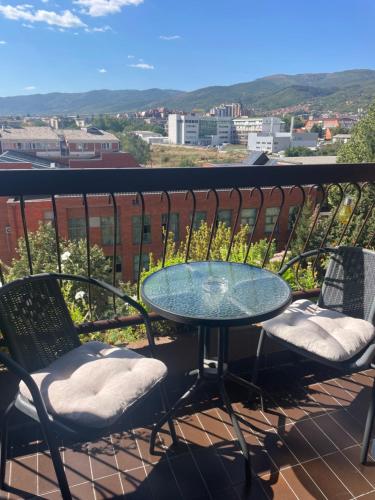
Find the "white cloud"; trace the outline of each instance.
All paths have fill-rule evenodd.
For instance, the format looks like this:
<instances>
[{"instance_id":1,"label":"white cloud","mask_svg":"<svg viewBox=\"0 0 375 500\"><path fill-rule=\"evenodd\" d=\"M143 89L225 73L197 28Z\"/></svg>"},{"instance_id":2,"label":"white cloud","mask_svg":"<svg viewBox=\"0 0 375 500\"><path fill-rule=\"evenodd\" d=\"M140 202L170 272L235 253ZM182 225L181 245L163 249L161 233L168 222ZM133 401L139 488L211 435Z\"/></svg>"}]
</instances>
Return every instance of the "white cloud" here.
<instances>
[{"instance_id":1,"label":"white cloud","mask_svg":"<svg viewBox=\"0 0 375 500\"><path fill-rule=\"evenodd\" d=\"M36 87L31 85L29 86L24 87L23 91L24 90L27 91L31 91L36 90Z\"/></svg>"},{"instance_id":2,"label":"white cloud","mask_svg":"<svg viewBox=\"0 0 375 500\"><path fill-rule=\"evenodd\" d=\"M82 27L86 26L79 17L68 10L63 11L60 13L40 9L36 10L31 5L25 4L13 6L9 5L0 5L0 12L5 18L13 20L23 20L31 23L40 22L50 25L58 26L63 28Z\"/></svg>"},{"instance_id":3,"label":"white cloud","mask_svg":"<svg viewBox=\"0 0 375 500\"><path fill-rule=\"evenodd\" d=\"M182 37L179 35L161 35L158 37L162 40L169 41L180 39Z\"/></svg>"},{"instance_id":4,"label":"white cloud","mask_svg":"<svg viewBox=\"0 0 375 500\"><path fill-rule=\"evenodd\" d=\"M101 27L85 28L86 33L87 32L90 33L95 32L102 33L110 31L113 31L111 26L107 25Z\"/></svg>"},{"instance_id":5,"label":"white cloud","mask_svg":"<svg viewBox=\"0 0 375 500\"><path fill-rule=\"evenodd\" d=\"M153 65L145 63L138 63L136 64L131 64L128 66L135 68L146 70L151 70L155 69Z\"/></svg>"},{"instance_id":6,"label":"white cloud","mask_svg":"<svg viewBox=\"0 0 375 500\"><path fill-rule=\"evenodd\" d=\"M116 13L119 13L123 7L130 6L136 6L142 4L144 0L74 0L74 3L82 6L82 12L89 15L93 17L98 17Z\"/></svg>"},{"instance_id":7,"label":"white cloud","mask_svg":"<svg viewBox=\"0 0 375 500\"><path fill-rule=\"evenodd\" d=\"M128 55L128 57L127 55L128 59L133 59L136 57L133 55Z\"/></svg>"},{"instance_id":8,"label":"white cloud","mask_svg":"<svg viewBox=\"0 0 375 500\"><path fill-rule=\"evenodd\" d=\"M49 2L49 0L41 0L43 4L44 3L45 4Z\"/></svg>"},{"instance_id":9,"label":"white cloud","mask_svg":"<svg viewBox=\"0 0 375 500\"><path fill-rule=\"evenodd\" d=\"M98 72L103 74L108 72L107 71L105 68L101 68L97 70L99 71Z\"/></svg>"},{"instance_id":10,"label":"white cloud","mask_svg":"<svg viewBox=\"0 0 375 500\"><path fill-rule=\"evenodd\" d=\"M8 43L6 41L2 40L0 40L0 45L5 45Z\"/></svg>"},{"instance_id":11,"label":"white cloud","mask_svg":"<svg viewBox=\"0 0 375 500\"><path fill-rule=\"evenodd\" d=\"M22 26L25 27L23 28L34 29L34 26L30 24L24 23L22 23Z\"/></svg>"}]
</instances>

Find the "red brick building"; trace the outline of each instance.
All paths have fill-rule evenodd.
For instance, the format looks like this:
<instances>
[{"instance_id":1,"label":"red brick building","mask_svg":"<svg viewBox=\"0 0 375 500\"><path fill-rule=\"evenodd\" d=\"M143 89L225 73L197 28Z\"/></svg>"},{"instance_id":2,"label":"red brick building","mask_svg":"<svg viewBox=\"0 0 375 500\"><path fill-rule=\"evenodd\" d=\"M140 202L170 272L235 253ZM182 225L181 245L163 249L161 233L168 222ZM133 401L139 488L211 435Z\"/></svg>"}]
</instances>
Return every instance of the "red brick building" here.
<instances>
[{"instance_id":1,"label":"red brick building","mask_svg":"<svg viewBox=\"0 0 375 500\"><path fill-rule=\"evenodd\" d=\"M122 275L123 279L132 281L136 278L139 260L139 248L141 232L141 207L135 195L116 195L119 222L117 253L118 257L117 268ZM160 257L163 246L163 232L167 218L167 201L162 201L159 194L146 194L145 199L145 223L143 233L142 264L146 265L150 251L156 257ZM113 253L114 213L109 196L88 196L90 239L91 244L97 244L103 248L105 254L110 258ZM0 230L7 238L0 238L0 260L8 264L15 255L16 242L23 234L23 229L19 201L12 199L0 199ZM75 196L56 197L58 225L62 237L72 239L85 238L86 229L84 207L82 198ZM171 204L170 229L174 234L177 242L186 236L186 228L191 225L192 203L190 199L185 200L185 193L171 193ZM271 189L264 189L264 205L261 211L255 235L255 241L270 234L279 213L280 195L276 190L271 197ZM53 221L53 215L51 199L25 199L25 207L28 231L36 231L40 221ZM285 192L285 200L275 237L281 249L289 236L291 215L301 201L301 196L297 189L291 195ZM230 198L228 190L219 193L219 202L218 220L224 222L229 226L233 226L238 205L238 201L235 194ZM199 227L201 220L207 220L210 225L214 217L215 207L214 197L210 196L207 201L206 192L196 192L197 201L195 227ZM259 200L255 194L251 200L248 191L243 191L243 205L240 216L239 224L247 224L251 227L255 222Z\"/></svg>"}]
</instances>

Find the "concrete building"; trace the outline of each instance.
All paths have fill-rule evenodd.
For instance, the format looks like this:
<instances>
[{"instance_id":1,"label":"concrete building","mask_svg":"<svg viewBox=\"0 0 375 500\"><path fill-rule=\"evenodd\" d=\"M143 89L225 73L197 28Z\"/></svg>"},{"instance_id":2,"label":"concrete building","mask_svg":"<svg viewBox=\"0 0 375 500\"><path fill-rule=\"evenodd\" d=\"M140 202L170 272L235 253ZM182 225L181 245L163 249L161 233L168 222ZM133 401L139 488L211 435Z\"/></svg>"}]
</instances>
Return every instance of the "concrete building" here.
<instances>
[{"instance_id":1,"label":"concrete building","mask_svg":"<svg viewBox=\"0 0 375 500\"><path fill-rule=\"evenodd\" d=\"M201 145L205 146L214 145L218 145L231 142L232 119L191 114L184 115L176 114L171 114L168 118L168 136L170 144L195 145Z\"/></svg>"},{"instance_id":2,"label":"concrete building","mask_svg":"<svg viewBox=\"0 0 375 500\"><path fill-rule=\"evenodd\" d=\"M333 143L337 143L346 144L350 139L351 138L351 134L335 134L337 135L333 136L332 141Z\"/></svg>"},{"instance_id":3,"label":"concrete building","mask_svg":"<svg viewBox=\"0 0 375 500\"><path fill-rule=\"evenodd\" d=\"M18 151L44 158L58 159L64 157L72 157L91 158L100 155L102 151L113 152L118 152L120 148L120 142L118 138L112 134L98 129L94 127L78 129L67 129L55 130L50 127L31 127L13 128L2 128L0 132L0 153L6 151Z\"/></svg>"},{"instance_id":4,"label":"concrete building","mask_svg":"<svg viewBox=\"0 0 375 500\"><path fill-rule=\"evenodd\" d=\"M49 127L31 127L9 128L3 127L0 132L0 153L6 151L19 151L36 155L43 157L61 157L61 149L60 144L61 140L55 130Z\"/></svg>"},{"instance_id":5,"label":"concrete building","mask_svg":"<svg viewBox=\"0 0 375 500\"><path fill-rule=\"evenodd\" d=\"M248 137L249 133L271 133L282 132L284 123L279 117L242 117L233 119L231 143L236 144L248 144Z\"/></svg>"},{"instance_id":6,"label":"concrete building","mask_svg":"<svg viewBox=\"0 0 375 500\"><path fill-rule=\"evenodd\" d=\"M232 103L230 104L222 104L218 106L213 107L210 111L210 115L220 117L228 117L233 118L240 117L242 113L242 107L240 103Z\"/></svg>"},{"instance_id":7,"label":"concrete building","mask_svg":"<svg viewBox=\"0 0 375 500\"><path fill-rule=\"evenodd\" d=\"M253 132L253 133L248 134L248 151L259 151L273 153L277 153L284 151L290 147L300 147L315 148L317 145L318 137L318 133L294 133L286 132L264 133L266 132L257 133Z\"/></svg>"},{"instance_id":8,"label":"concrete building","mask_svg":"<svg viewBox=\"0 0 375 500\"><path fill-rule=\"evenodd\" d=\"M170 143L169 138L162 135L162 134L151 131L135 131L131 133L135 135L136 135L149 144L168 144Z\"/></svg>"}]
</instances>

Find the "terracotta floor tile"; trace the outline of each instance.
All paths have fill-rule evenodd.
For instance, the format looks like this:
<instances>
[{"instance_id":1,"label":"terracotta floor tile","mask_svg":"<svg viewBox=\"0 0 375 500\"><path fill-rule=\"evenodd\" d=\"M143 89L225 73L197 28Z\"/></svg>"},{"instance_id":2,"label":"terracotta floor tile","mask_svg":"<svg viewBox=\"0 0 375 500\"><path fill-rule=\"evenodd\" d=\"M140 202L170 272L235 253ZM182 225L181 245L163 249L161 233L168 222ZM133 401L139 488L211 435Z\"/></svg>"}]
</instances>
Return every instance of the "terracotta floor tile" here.
<instances>
[{"instance_id":1,"label":"terracotta floor tile","mask_svg":"<svg viewBox=\"0 0 375 500\"><path fill-rule=\"evenodd\" d=\"M221 419L216 409L209 409L199 413L198 416L200 422L206 432L211 443L215 446L222 446L226 441L230 441L232 439L230 434L227 428Z\"/></svg>"},{"instance_id":2,"label":"terracotta floor tile","mask_svg":"<svg viewBox=\"0 0 375 500\"><path fill-rule=\"evenodd\" d=\"M333 413L329 415L333 419L357 442L361 442L362 440L364 429L364 425L362 424L347 411L343 409Z\"/></svg>"},{"instance_id":3,"label":"terracotta floor tile","mask_svg":"<svg viewBox=\"0 0 375 500\"><path fill-rule=\"evenodd\" d=\"M170 461L171 466L183 498L187 500L197 500L208 495L208 491L201 474L192 458L190 454L185 454Z\"/></svg>"},{"instance_id":4,"label":"terracotta floor tile","mask_svg":"<svg viewBox=\"0 0 375 500\"><path fill-rule=\"evenodd\" d=\"M224 467L223 461L215 450L211 449L205 449L201 450L197 450L193 451L194 458L198 468L210 492L214 498L219 491L227 489L231 487L231 481L227 471Z\"/></svg>"},{"instance_id":5,"label":"terracotta floor tile","mask_svg":"<svg viewBox=\"0 0 375 500\"><path fill-rule=\"evenodd\" d=\"M303 462L318 457L317 453L310 445L299 431L295 424L289 424L285 426L285 429L278 429L278 433L281 438L290 450L296 457L299 462Z\"/></svg>"},{"instance_id":6,"label":"terracotta floor tile","mask_svg":"<svg viewBox=\"0 0 375 500\"><path fill-rule=\"evenodd\" d=\"M333 441L336 446L340 450L353 445L356 444L354 439L339 426L339 424L328 415L322 415L324 416L315 417L314 421L325 434Z\"/></svg>"},{"instance_id":7,"label":"terracotta floor tile","mask_svg":"<svg viewBox=\"0 0 375 500\"><path fill-rule=\"evenodd\" d=\"M142 460L138 448L137 443L132 433L126 431L126 432L113 433L111 436L113 445L115 452L115 457L120 471L124 471L134 469L142 466Z\"/></svg>"},{"instance_id":8,"label":"terracotta floor tile","mask_svg":"<svg viewBox=\"0 0 375 500\"><path fill-rule=\"evenodd\" d=\"M194 415L186 415L178 419L179 426L178 435L181 431L183 439L187 442L189 446L202 447L210 447L210 442L206 433L196 416Z\"/></svg>"},{"instance_id":9,"label":"terracotta floor tile","mask_svg":"<svg viewBox=\"0 0 375 500\"><path fill-rule=\"evenodd\" d=\"M276 393L272 395L274 401L276 406L281 409L281 412L285 414L286 417L293 421L298 421L308 417L308 414L302 409L298 406L299 402L297 398L291 393L283 392L285 393Z\"/></svg>"},{"instance_id":10,"label":"terracotta floor tile","mask_svg":"<svg viewBox=\"0 0 375 500\"><path fill-rule=\"evenodd\" d=\"M335 379L335 383L339 386L343 388L351 395L353 399L363 390L364 386L351 378L350 376L342 376L342 377Z\"/></svg>"},{"instance_id":11,"label":"terracotta floor tile","mask_svg":"<svg viewBox=\"0 0 375 500\"><path fill-rule=\"evenodd\" d=\"M100 500L109 499L119 498L123 497L123 489L119 474L118 473L111 476L106 476L108 477L96 480L95 479L94 486L96 500Z\"/></svg>"},{"instance_id":12,"label":"terracotta floor tile","mask_svg":"<svg viewBox=\"0 0 375 500\"><path fill-rule=\"evenodd\" d=\"M115 451L111 442L110 437L106 437L95 442L89 444L88 449L88 453L90 457L92 472L93 479L113 475L117 471L117 467L115 457Z\"/></svg>"},{"instance_id":13,"label":"terracotta floor tile","mask_svg":"<svg viewBox=\"0 0 375 500\"><path fill-rule=\"evenodd\" d=\"M304 500L322 500L326 498L321 491L304 469L301 465L296 465L296 466L282 470L282 474L284 478L299 499Z\"/></svg>"},{"instance_id":14,"label":"terracotta floor tile","mask_svg":"<svg viewBox=\"0 0 375 500\"><path fill-rule=\"evenodd\" d=\"M224 468L230 479L232 485L236 485L245 481L245 464L243 455L238 444L234 441L233 441L225 446L219 448L217 451ZM261 468L264 473L272 466L269 462L269 457L265 454L265 458L267 461L267 467L264 462ZM252 467L259 468L259 465L254 465L260 458L252 456ZM251 452L255 452L254 447Z\"/></svg>"},{"instance_id":15,"label":"terracotta floor tile","mask_svg":"<svg viewBox=\"0 0 375 500\"><path fill-rule=\"evenodd\" d=\"M235 490L238 496L239 500L268 500L268 497L265 492L262 486L265 482L261 479L257 478L253 478L253 481L250 490L246 483L242 483L234 487Z\"/></svg>"},{"instance_id":16,"label":"terracotta floor tile","mask_svg":"<svg viewBox=\"0 0 375 500\"><path fill-rule=\"evenodd\" d=\"M149 428L138 428L133 431L133 434L136 440L137 445L139 448L141 457L145 465L150 465L158 463L161 460L166 459L166 451L163 447L163 443L159 441L159 438L157 438L155 449L155 454L150 454L149 445L150 441L151 431Z\"/></svg>"},{"instance_id":17,"label":"terracotta floor tile","mask_svg":"<svg viewBox=\"0 0 375 500\"><path fill-rule=\"evenodd\" d=\"M372 485L375 490L375 462L370 459L366 465L360 464L360 453L361 447L358 445L347 449L342 452L350 461Z\"/></svg>"},{"instance_id":18,"label":"terracotta floor tile","mask_svg":"<svg viewBox=\"0 0 375 500\"><path fill-rule=\"evenodd\" d=\"M336 446L325 436L313 420L309 419L308 420L304 420L295 424L298 429L309 443L320 455L324 455L328 453L333 452L337 450Z\"/></svg>"},{"instance_id":19,"label":"terracotta floor tile","mask_svg":"<svg viewBox=\"0 0 375 500\"><path fill-rule=\"evenodd\" d=\"M41 494L58 489L58 484L52 461L49 453L45 452L38 454L38 493Z\"/></svg>"},{"instance_id":20,"label":"terracotta floor tile","mask_svg":"<svg viewBox=\"0 0 375 500\"><path fill-rule=\"evenodd\" d=\"M274 474L266 481L262 482L262 486L265 490L266 494L271 498L286 500L296 500L297 498L292 489L287 483L284 478L282 474L278 472Z\"/></svg>"},{"instance_id":21,"label":"terracotta floor tile","mask_svg":"<svg viewBox=\"0 0 375 500\"><path fill-rule=\"evenodd\" d=\"M322 409L326 411L326 412L330 412L341 408L340 404L332 395L328 394L323 390L322 386L318 383L319 384L313 384L309 386L307 390L309 395L313 400L318 402Z\"/></svg>"},{"instance_id":22,"label":"terracotta floor tile","mask_svg":"<svg viewBox=\"0 0 375 500\"><path fill-rule=\"evenodd\" d=\"M182 495L178 486L169 461L165 460L153 466L147 468L147 482L153 499L158 500L173 500L181 499Z\"/></svg>"},{"instance_id":23,"label":"terracotta floor tile","mask_svg":"<svg viewBox=\"0 0 375 500\"><path fill-rule=\"evenodd\" d=\"M337 400L341 407L345 407L349 406L353 400L353 395L348 391L338 385L335 380L331 380L320 383L320 387L329 394Z\"/></svg>"},{"instance_id":24,"label":"terracotta floor tile","mask_svg":"<svg viewBox=\"0 0 375 500\"><path fill-rule=\"evenodd\" d=\"M69 484L72 485L79 484L92 479L90 465L89 456L86 449L84 444L77 444L73 446L66 446L64 450L64 461L66 474Z\"/></svg>"},{"instance_id":25,"label":"terracotta floor tile","mask_svg":"<svg viewBox=\"0 0 375 500\"><path fill-rule=\"evenodd\" d=\"M361 499L366 500L375 500L375 491L373 491L371 492L366 494L360 497Z\"/></svg>"},{"instance_id":26,"label":"terracotta floor tile","mask_svg":"<svg viewBox=\"0 0 375 500\"><path fill-rule=\"evenodd\" d=\"M74 500L94 500L93 487L91 483L84 483L86 484L77 485L70 488L71 493ZM50 500L62 500L61 494L58 490L54 492L48 493L42 497Z\"/></svg>"},{"instance_id":27,"label":"terracotta floor tile","mask_svg":"<svg viewBox=\"0 0 375 500\"><path fill-rule=\"evenodd\" d=\"M320 489L326 496L329 499L339 498L343 500L353 498L350 493L323 461L322 459L315 459L304 464L304 468Z\"/></svg>"},{"instance_id":28,"label":"terracotta floor tile","mask_svg":"<svg viewBox=\"0 0 375 500\"><path fill-rule=\"evenodd\" d=\"M18 490L25 492L24 498L27 498L37 494L37 459L36 455L32 455L25 458L18 458L11 461L10 478L10 486Z\"/></svg>"},{"instance_id":29,"label":"terracotta floor tile","mask_svg":"<svg viewBox=\"0 0 375 500\"><path fill-rule=\"evenodd\" d=\"M275 464L277 468L281 468L294 465L297 463L297 459L289 449L277 433L273 432L268 432L261 441L265 450L269 455Z\"/></svg>"},{"instance_id":30,"label":"terracotta floor tile","mask_svg":"<svg viewBox=\"0 0 375 500\"><path fill-rule=\"evenodd\" d=\"M146 500L151 498L151 492L144 467L140 467L140 468L125 472L120 474L120 478L122 482L123 488L125 495L129 495L129 499L134 500Z\"/></svg>"},{"instance_id":31,"label":"terracotta floor tile","mask_svg":"<svg viewBox=\"0 0 375 500\"><path fill-rule=\"evenodd\" d=\"M339 452L325 456L324 460L350 491L354 496L358 496L368 492L373 489L372 485L369 483L356 467L355 468L342 453Z\"/></svg>"}]
</instances>

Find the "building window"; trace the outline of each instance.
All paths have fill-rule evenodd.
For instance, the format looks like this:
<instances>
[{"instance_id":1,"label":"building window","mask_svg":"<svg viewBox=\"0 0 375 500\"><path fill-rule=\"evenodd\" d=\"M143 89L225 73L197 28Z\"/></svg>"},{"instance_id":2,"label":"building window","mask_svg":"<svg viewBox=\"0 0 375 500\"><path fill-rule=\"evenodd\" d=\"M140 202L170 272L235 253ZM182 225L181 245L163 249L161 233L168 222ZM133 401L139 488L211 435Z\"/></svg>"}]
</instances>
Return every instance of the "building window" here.
<instances>
[{"instance_id":1,"label":"building window","mask_svg":"<svg viewBox=\"0 0 375 500\"><path fill-rule=\"evenodd\" d=\"M172 213L170 214L169 227L169 232L172 232L174 236L174 241L178 241L179 239L179 214L177 213ZM163 239L167 228L167 222L168 214L162 214L162 227Z\"/></svg>"},{"instance_id":2,"label":"building window","mask_svg":"<svg viewBox=\"0 0 375 500\"><path fill-rule=\"evenodd\" d=\"M139 255L135 255L133 259L133 272L134 280L137 280L138 278L139 267L140 257ZM142 254L141 259L141 273L142 271L143 270L148 270L149 266L149 255L147 254Z\"/></svg>"},{"instance_id":3,"label":"building window","mask_svg":"<svg viewBox=\"0 0 375 500\"><path fill-rule=\"evenodd\" d=\"M255 224L257 213L257 209L255 208L246 208L241 210L240 217L240 225L243 226L247 225L252 230Z\"/></svg>"},{"instance_id":4,"label":"building window","mask_svg":"<svg viewBox=\"0 0 375 500\"><path fill-rule=\"evenodd\" d=\"M68 221L68 238L71 240L76 240L85 239L86 237L86 227L85 218L83 217L79 217L77 218L69 218Z\"/></svg>"},{"instance_id":5,"label":"building window","mask_svg":"<svg viewBox=\"0 0 375 500\"><path fill-rule=\"evenodd\" d=\"M205 211L196 211L195 214L193 228L193 230L198 230L201 226L202 222L206 222L207 218L207 212ZM191 214L191 218L192 220L192 215L194 214Z\"/></svg>"},{"instance_id":6,"label":"building window","mask_svg":"<svg viewBox=\"0 0 375 500\"><path fill-rule=\"evenodd\" d=\"M299 209L299 207L297 206L291 206L289 207L288 218L288 230L292 230L294 225L296 221L297 216Z\"/></svg>"},{"instance_id":7,"label":"building window","mask_svg":"<svg viewBox=\"0 0 375 500\"><path fill-rule=\"evenodd\" d=\"M101 145L101 149L104 150L110 150L110 145L111 147L110 143L102 143Z\"/></svg>"},{"instance_id":8,"label":"building window","mask_svg":"<svg viewBox=\"0 0 375 500\"><path fill-rule=\"evenodd\" d=\"M266 209L265 216L265 233L272 233L275 224L278 218L279 212L279 208L277 207L270 207Z\"/></svg>"},{"instance_id":9,"label":"building window","mask_svg":"<svg viewBox=\"0 0 375 500\"><path fill-rule=\"evenodd\" d=\"M132 216L132 225L133 243L138 245L141 241L141 236L142 216ZM143 243L151 243L151 215L144 215L143 236Z\"/></svg>"},{"instance_id":10,"label":"building window","mask_svg":"<svg viewBox=\"0 0 375 500\"><path fill-rule=\"evenodd\" d=\"M121 256L116 255L116 262L115 269L116 275L122 275L122 263ZM112 275L113 269L113 263L114 259L113 256L106 256L106 258L108 265L108 270Z\"/></svg>"},{"instance_id":11,"label":"building window","mask_svg":"<svg viewBox=\"0 0 375 500\"><path fill-rule=\"evenodd\" d=\"M101 216L100 219L101 241L102 245L114 245L114 216ZM117 228L116 243L118 244L120 241L120 230L119 220L117 217Z\"/></svg>"},{"instance_id":12,"label":"building window","mask_svg":"<svg viewBox=\"0 0 375 500\"><path fill-rule=\"evenodd\" d=\"M231 227L232 215L232 210L228 209L220 209L218 212L217 223L223 223L225 226L230 227Z\"/></svg>"},{"instance_id":13,"label":"building window","mask_svg":"<svg viewBox=\"0 0 375 500\"><path fill-rule=\"evenodd\" d=\"M51 222L53 225L54 219L54 212L52 211L44 211L43 218L44 222L46 223Z\"/></svg>"}]
</instances>

